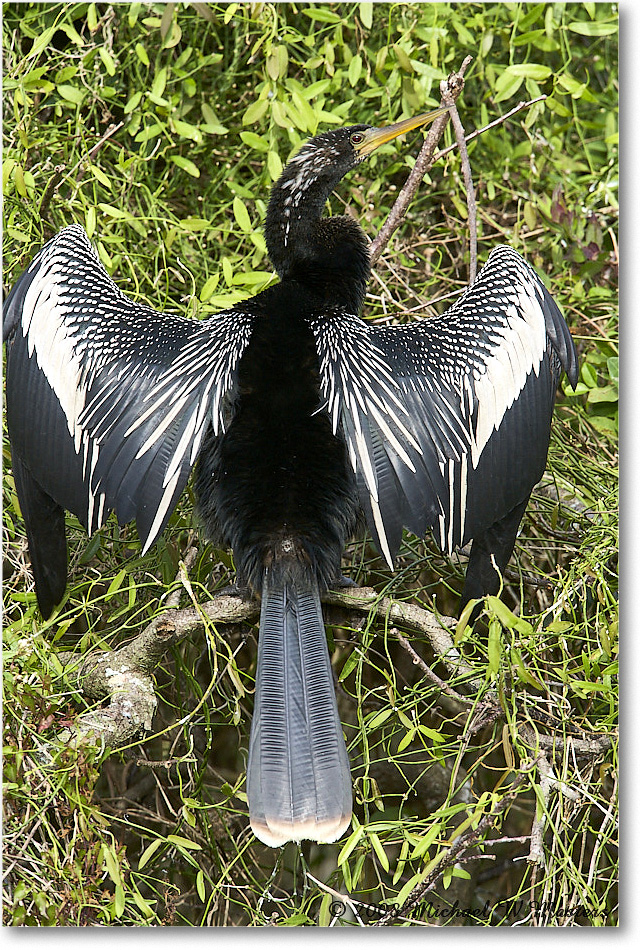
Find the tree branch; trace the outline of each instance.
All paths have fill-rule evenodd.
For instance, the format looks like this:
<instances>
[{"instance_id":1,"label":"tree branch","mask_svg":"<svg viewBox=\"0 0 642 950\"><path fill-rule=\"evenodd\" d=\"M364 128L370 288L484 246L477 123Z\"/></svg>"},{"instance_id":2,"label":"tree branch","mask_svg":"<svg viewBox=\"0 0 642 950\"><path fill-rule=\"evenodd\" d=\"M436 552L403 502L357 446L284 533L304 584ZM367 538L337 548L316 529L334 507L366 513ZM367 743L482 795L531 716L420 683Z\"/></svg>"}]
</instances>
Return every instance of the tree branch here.
<instances>
[{"instance_id":1,"label":"tree branch","mask_svg":"<svg viewBox=\"0 0 642 950\"><path fill-rule=\"evenodd\" d=\"M100 702L107 701L106 705L79 715L73 727L59 734L60 741L73 746L99 738L108 749L128 743L138 735L150 730L156 704L153 674L163 657L172 646L210 622L216 624L253 623L258 619L260 608L258 601L230 595L221 595L202 605L179 609L177 605L180 592L179 588L168 598L167 607L138 636L115 650L90 655L80 661L74 653L59 653L60 663L71 668L76 665L75 676L79 687L88 699ZM349 588L322 594L322 602L392 622L426 637L433 651L451 672L468 677L470 691L478 691L482 685L469 665L454 646L449 630L456 622L450 618L439 619L427 609L386 598L369 588ZM460 711L468 707L468 702L429 670L431 679ZM395 635L416 660L418 655L403 637L393 628ZM189 589L186 566L182 565L177 578ZM186 562L194 555L189 551ZM424 671L430 668L422 661Z\"/></svg>"}]
</instances>

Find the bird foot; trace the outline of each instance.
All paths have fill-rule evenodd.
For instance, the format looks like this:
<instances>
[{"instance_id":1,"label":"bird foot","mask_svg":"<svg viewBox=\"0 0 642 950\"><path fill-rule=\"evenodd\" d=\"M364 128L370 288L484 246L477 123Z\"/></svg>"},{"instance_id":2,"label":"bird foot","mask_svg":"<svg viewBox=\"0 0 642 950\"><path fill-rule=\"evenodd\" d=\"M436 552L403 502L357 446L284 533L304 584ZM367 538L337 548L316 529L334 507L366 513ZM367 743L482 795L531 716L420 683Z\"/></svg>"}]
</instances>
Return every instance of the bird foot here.
<instances>
[{"instance_id":1,"label":"bird foot","mask_svg":"<svg viewBox=\"0 0 642 950\"><path fill-rule=\"evenodd\" d=\"M251 601L253 597L251 589L247 586L240 586L236 584L231 584L213 593L213 598L221 597L223 596L236 597L246 602Z\"/></svg>"},{"instance_id":2,"label":"bird foot","mask_svg":"<svg viewBox=\"0 0 642 950\"><path fill-rule=\"evenodd\" d=\"M344 575L340 575L332 584L332 588L338 589L349 588L356 588L359 586L355 581L348 577Z\"/></svg>"}]
</instances>

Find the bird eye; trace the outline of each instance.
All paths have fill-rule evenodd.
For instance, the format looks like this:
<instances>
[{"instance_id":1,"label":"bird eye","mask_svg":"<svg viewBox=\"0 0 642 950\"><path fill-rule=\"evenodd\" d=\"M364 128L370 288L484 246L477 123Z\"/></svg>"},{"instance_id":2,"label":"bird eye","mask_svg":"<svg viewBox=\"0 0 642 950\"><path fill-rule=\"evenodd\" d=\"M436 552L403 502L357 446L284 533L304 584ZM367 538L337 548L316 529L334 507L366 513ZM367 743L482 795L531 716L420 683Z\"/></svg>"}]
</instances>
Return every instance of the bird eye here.
<instances>
[{"instance_id":1,"label":"bird eye","mask_svg":"<svg viewBox=\"0 0 642 950\"><path fill-rule=\"evenodd\" d=\"M358 145L362 143L364 139L364 134L360 132L353 132L350 137L350 141L352 145Z\"/></svg>"}]
</instances>

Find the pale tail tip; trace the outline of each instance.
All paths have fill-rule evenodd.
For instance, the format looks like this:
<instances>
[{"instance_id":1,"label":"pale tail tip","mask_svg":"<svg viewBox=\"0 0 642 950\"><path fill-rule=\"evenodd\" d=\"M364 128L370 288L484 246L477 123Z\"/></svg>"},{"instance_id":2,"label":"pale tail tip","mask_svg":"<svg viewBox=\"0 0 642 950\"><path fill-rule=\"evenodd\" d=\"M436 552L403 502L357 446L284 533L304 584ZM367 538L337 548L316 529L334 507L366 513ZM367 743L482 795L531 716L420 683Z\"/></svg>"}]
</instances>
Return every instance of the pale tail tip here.
<instances>
[{"instance_id":1,"label":"pale tail tip","mask_svg":"<svg viewBox=\"0 0 642 950\"><path fill-rule=\"evenodd\" d=\"M258 839L269 847L277 848L290 841L311 840L318 843L327 844L334 842L339 839L349 826L352 815L351 811L338 817L323 820L311 819L299 821L272 820L269 824L265 818L251 817L250 824L253 832Z\"/></svg>"}]
</instances>

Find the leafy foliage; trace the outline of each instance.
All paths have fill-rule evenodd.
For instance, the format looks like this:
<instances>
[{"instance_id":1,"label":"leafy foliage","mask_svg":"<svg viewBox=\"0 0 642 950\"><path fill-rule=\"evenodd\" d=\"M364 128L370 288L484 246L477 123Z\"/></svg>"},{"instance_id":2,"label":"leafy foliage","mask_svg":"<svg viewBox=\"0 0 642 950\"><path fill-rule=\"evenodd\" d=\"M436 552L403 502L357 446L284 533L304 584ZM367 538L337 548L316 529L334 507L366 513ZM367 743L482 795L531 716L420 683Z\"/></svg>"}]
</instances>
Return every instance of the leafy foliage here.
<instances>
[{"instance_id":1,"label":"leafy foliage","mask_svg":"<svg viewBox=\"0 0 642 950\"><path fill-rule=\"evenodd\" d=\"M514 245L543 272L572 327L583 360L580 386L562 392L554 422L548 484L535 494L502 595L486 605L487 635L459 625L458 646L473 671L447 680L473 702L463 719L399 644L393 626L344 614L328 615L358 801L351 831L337 845L271 852L257 845L248 830L243 786L255 658L255 631L247 627L208 630L175 650L157 674L160 707L151 737L119 753L58 748L55 735L87 704L56 649L104 650L139 632L157 611L195 534L188 491L161 542L143 559L133 528L110 524L90 541L70 517L70 585L62 609L45 624L37 612L7 446L4 450L5 546L5 920L16 925L349 924L361 904L398 909L462 836L480 827L474 862L447 862L425 901L399 919L423 923L614 923L616 916L616 748L585 757L570 754L569 736L615 736L617 674L616 539L617 387L617 13L614 5L589 3L349 4L8 4L4 5L4 262L8 288L45 239L72 220L84 224L108 270L132 297L202 317L255 293L274 280L261 232L270 186L297 145L322 128L361 122L382 124L436 105L440 80L472 54L459 110L467 130L484 129L468 146L477 190L480 257L501 241ZM467 281L466 204L457 150L438 160L372 280L366 316L384 321L401 310L435 314L457 296ZM392 579L367 542L355 542L346 559L346 573L386 595L454 615L463 569L442 559L430 542L408 536ZM341 185L331 210L353 212L374 236L412 164L413 143L390 145ZM195 598L203 601L234 577L230 555L203 544L190 578ZM526 724L557 739L556 776L579 795L570 798L558 784L547 801ZM542 866L524 862L536 810L545 813ZM447 674L417 635L412 646L441 677ZM521 99L538 100L511 119L490 126ZM484 720L489 696L501 707L502 719ZM507 794L518 795L496 819L493 810ZM337 908L335 890L350 898Z\"/></svg>"}]
</instances>

